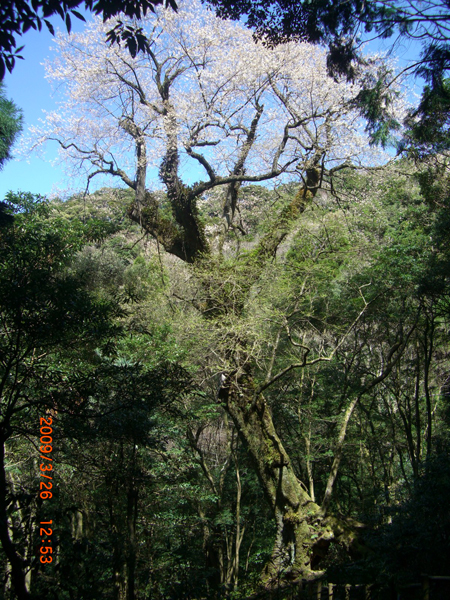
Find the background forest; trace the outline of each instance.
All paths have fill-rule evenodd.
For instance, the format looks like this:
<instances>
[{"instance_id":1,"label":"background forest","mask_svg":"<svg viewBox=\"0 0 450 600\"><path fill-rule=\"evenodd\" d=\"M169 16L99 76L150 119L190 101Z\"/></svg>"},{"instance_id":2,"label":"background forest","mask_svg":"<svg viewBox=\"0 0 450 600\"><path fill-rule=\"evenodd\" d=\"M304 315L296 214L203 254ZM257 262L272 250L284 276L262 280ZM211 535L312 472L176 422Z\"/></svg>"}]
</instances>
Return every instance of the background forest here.
<instances>
[{"instance_id":1,"label":"background forest","mask_svg":"<svg viewBox=\"0 0 450 600\"><path fill-rule=\"evenodd\" d=\"M58 55L49 66L49 77L66 90L65 102L32 137L33 148L57 139L71 168L85 171L87 181L106 174L121 185L51 201L25 192L9 192L0 209L0 542L0 578L4 600L110 600L248 598L270 592L280 598L297 592L302 579L336 583L334 600L345 597L344 584L372 585L372 597L387 598L418 582L420 575L450 576L450 523L447 502L450 492L449 218L448 129L448 85L445 79L426 88L419 109L407 107L390 64L373 57L360 64L352 80L328 77L325 52L295 41L271 49L255 44L243 26L220 20L191 1L174 14L161 11L147 18L147 54L130 56L127 49L105 44L104 34L111 25L96 20L85 34L57 37ZM7 160L21 120L2 93L0 109L8 125L0 161ZM381 153L373 142L397 144L398 158ZM381 95L366 91L391 76ZM151 166L158 168L159 185L148 184ZM448 591L435 589L433 599L448 597ZM378 103L369 125L367 108Z\"/></svg>"}]
</instances>

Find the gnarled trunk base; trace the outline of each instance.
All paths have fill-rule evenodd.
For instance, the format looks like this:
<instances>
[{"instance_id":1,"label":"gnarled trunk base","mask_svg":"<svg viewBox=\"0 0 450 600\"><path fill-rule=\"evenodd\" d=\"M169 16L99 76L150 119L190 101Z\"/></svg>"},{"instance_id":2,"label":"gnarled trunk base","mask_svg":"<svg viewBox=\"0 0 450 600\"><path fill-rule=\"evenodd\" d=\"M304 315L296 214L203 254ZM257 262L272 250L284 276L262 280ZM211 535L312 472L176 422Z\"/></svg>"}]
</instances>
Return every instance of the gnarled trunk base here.
<instances>
[{"instance_id":1,"label":"gnarled trunk base","mask_svg":"<svg viewBox=\"0 0 450 600\"><path fill-rule=\"evenodd\" d=\"M316 548L327 546L334 537L332 529L323 516L321 509L311 498L306 489L297 478L290 463L289 458L275 430L269 408L263 396L254 392L255 388L249 371L240 373L234 373L227 378L219 394L235 424L249 451L267 499L273 511L277 529L274 546L271 558L264 570L262 578L264 585L269 587L279 584L280 580L310 579L318 575L313 569Z\"/></svg>"}]
</instances>

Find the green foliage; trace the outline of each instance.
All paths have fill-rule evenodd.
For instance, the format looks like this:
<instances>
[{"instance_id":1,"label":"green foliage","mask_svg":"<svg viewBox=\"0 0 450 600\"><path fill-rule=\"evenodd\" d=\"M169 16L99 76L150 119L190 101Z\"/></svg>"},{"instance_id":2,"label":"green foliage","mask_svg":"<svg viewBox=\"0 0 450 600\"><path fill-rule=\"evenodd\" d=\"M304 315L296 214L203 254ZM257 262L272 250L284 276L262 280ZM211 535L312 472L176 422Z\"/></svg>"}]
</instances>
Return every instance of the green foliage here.
<instances>
[{"instance_id":1,"label":"green foliage","mask_svg":"<svg viewBox=\"0 0 450 600\"><path fill-rule=\"evenodd\" d=\"M75 364L80 369L96 359L95 349L101 346L105 349L119 330L112 320L117 314L117 304L95 299L84 289L81 281L67 272L67 267L76 252L89 238L89 230L80 223L73 227L61 219L54 219L49 204L32 194L8 194L5 205L9 218L0 230L0 398L1 488L0 509L3 526L1 532L2 546L13 564L15 581L25 581L24 570L30 568L38 559L31 550L35 547L36 516L39 510L38 493L36 486L36 462L30 458L36 455L36 435L39 430L39 418L55 411L70 411L77 398ZM13 451L16 458L25 465L16 476L4 459L5 445L8 452Z\"/></svg>"},{"instance_id":2,"label":"green foliage","mask_svg":"<svg viewBox=\"0 0 450 600\"><path fill-rule=\"evenodd\" d=\"M123 287L134 290L123 294L134 302L146 300L160 289L161 281L152 286L155 269L138 256L131 264L111 249L104 256L89 245L97 261L87 269L83 245L92 242L92 227L74 219L68 219L48 203L29 194L10 195L7 199L11 219L0 231L1 281L0 303L2 330L0 351L2 420L2 443L11 435L7 451L26 463L36 450L23 437L34 439L39 428L39 417L49 410L53 420L53 447L58 456L58 478L64 483L61 493L56 487L53 501L47 501L46 513L37 502L35 469L19 468L21 494L13 483L14 469L9 472L8 500L14 546L26 556L37 543L35 521L39 513L58 524L58 551L61 597L96 598L101 590L109 589L112 597L114 568L120 571L119 586L136 552L129 531L129 518L137 519L138 506L129 507L130 494L140 496L154 458L151 453L168 434L163 427L160 434L155 412L179 414L182 397L190 387L190 378L159 342L156 353L142 351L145 339L150 346L155 343L148 334L141 334L139 358L131 336L123 335L117 321L125 317L111 288L122 278ZM37 598L44 594L48 584L34 554L30 554L33 595ZM92 543L92 535L97 536L100 545ZM96 240L99 244L107 233L103 232ZM95 481L96 494L90 494Z\"/></svg>"},{"instance_id":3,"label":"green foliage","mask_svg":"<svg viewBox=\"0 0 450 600\"><path fill-rule=\"evenodd\" d=\"M379 68L376 76L370 75L365 78L362 83L362 88L355 100L355 104L367 121L366 130L369 134L372 145L380 145L384 148L394 145L393 132L400 130L401 125L397 119L393 117L391 111L392 105L396 97L398 97L398 92L389 92L389 81L393 76L392 71L383 66Z\"/></svg>"},{"instance_id":4,"label":"green foliage","mask_svg":"<svg viewBox=\"0 0 450 600\"><path fill-rule=\"evenodd\" d=\"M2 26L0 37L0 80L4 78L6 70L12 72L17 58L24 58L19 54L24 46L17 48L17 39L31 28L41 31L43 23L51 34L55 34L53 26L48 18L58 14L64 22L67 32L71 32L71 15L85 22L84 16L75 9L81 6L97 15L102 15L104 21L123 13L130 17L134 17L138 19L149 11L154 12L156 6L161 5L170 6L174 11L178 8L174 0L143 0L137 4L131 0L96 0L41 0L35 1L30 5L24 1L6 0L1 4L0 19ZM140 51L148 51L148 44L141 28L137 27L126 26L119 20L117 25L107 33L106 41L119 44L123 42L133 57Z\"/></svg>"},{"instance_id":5,"label":"green foliage","mask_svg":"<svg viewBox=\"0 0 450 600\"><path fill-rule=\"evenodd\" d=\"M0 81L0 171L6 162L12 158L11 151L13 145L22 130L23 124L23 115L21 109L16 106L15 103L5 97L5 85Z\"/></svg>"},{"instance_id":6,"label":"green foliage","mask_svg":"<svg viewBox=\"0 0 450 600\"><path fill-rule=\"evenodd\" d=\"M1 287L0 297L3 325L9 333L16 332L18 346L6 342L3 348L4 364L9 364L7 357L14 347L20 356L24 352L26 356L37 349L65 343L69 348L73 335L79 335L87 341L102 335L108 331L108 317L113 307L103 302L95 304L80 286L80 282L76 278L61 275L63 270L83 243L83 237L87 240L86 229L80 224L75 227L69 227L62 221L51 218L48 204L29 194L8 195L6 199L11 212L15 214L13 222L0 230L0 247L1 265L0 269Z\"/></svg>"},{"instance_id":7,"label":"green foliage","mask_svg":"<svg viewBox=\"0 0 450 600\"><path fill-rule=\"evenodd\" d=\"M446 79L437 87L433 88L426 86L423 93L420 104L416 110L412 111L407 120L409 127L404 143L405 149L416 159L423 159L432 154L439 154L449 149L450 80Z\"/></svg>"},{"instance_id":8,"label":"green foliage","mask_svg":"<svg viewBox=\"0 0 450 600\"><path fill-rule=\"evenodd\" d=\"M123 218L130 198L107 191L52 204L28 194L8 195L5 221L0 230L0 302L3 329L0 344L4 390L1 407L13 407L2 414L11 429L7 447L8 513L14 544L31 567L31 592L44 598L49 585L62 598L158 598L249 597L256 591L275 538L275 523L246 446L227 414L222 389L225 374L248 396L248 422L255 417L251 405L260 386L273 379L263 392L271 418L296 475L320 504L336 455L341 454L329 512L361 520L372 529L367 542L376 555L346 567L345 550L333 550L319 567L336 567L346 581L383 579L398 570L397 582L410 581L416 570L449 569L443 557L447 525L439 503L446 491L447 386L450 369L446 344L448 296L446 211L448 195L446 168L438 171L435 163L416 177L412 164L402 160L389 169L364 174L341 170L334 181L338 202L330 195L319 195L301 212L292 209L298 189L283 186L274 192L252 186L243 189L242 227L225 236L219 252L203 256L189 266L167 255ZM36 503L36 473L32 464L37 418L46 410L54 411L54 455L59 461L54 503ZM50 583L33 556L38 518L57 522L58 567ZM206 231L215 225L222 198L211 195L198 207ZM282 220L274 253L265 253L260 241L277 235L277 218ZM355 402L340 449L339 437L350 403ZM240 378L253 374L247 389ZM429 548L430 561L416 548ZM317 541L320 530L314 525L311 535ZM239 546L238 570L233 566ZM21 376L19 387L11 373Z\"/></svg>"},{"instance_id":9,"label":"green foliage","mask_svg":"<svg viewBox=\"0 0 450 600\"><path fill-rule=\"evenodd\" d=\"M417 583L421 574L439 575L448 573L450 568L447 549L450 524L442 499L448 496L450 483L448 475L449 459L448 450L444 445L437 454L430 458L421 471L420 476L416 481L411 495L407 499L388 509L389 521L377 530L367 532L366 537L372 551L364 561L351 563L345 568L343 580L349 578L377 583L383 589L393 584L396 586Z\"/></svg>"}]
</instances>

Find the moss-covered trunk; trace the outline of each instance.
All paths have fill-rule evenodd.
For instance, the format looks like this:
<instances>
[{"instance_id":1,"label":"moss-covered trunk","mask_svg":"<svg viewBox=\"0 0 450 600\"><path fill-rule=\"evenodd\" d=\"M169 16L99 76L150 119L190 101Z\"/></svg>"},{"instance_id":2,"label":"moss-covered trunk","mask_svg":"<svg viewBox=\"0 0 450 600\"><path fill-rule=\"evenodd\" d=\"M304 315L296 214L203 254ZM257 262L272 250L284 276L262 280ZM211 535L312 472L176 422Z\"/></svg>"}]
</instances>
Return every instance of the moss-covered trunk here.
<instances>
[{"instance_id":1,"label":"moss-covered trunk","mask_svg":"<svg viewBox=\"0 0 450 600\"><path fill-rule=\"evenodd\" d=\"M315 555L315 549L329 543L333 537L332 530L325 525L320 507L314 503L303 484L297 479L287 454L275 430L270 410L263 396L255 393L251 372L247 369L229 375L220 391L220 396L246 445L251 456L266 497L272 509L276 524L276 536L271 558L263 573L263 582L267 585L274 585L281 579L312 578Z\"/></svg>"},{"instance_id":2,"label":"moss-covered trunk","mask_svg":"<svg viewBox=\"0 0 450 600\"><path fill-rule=\"evenodd\" d=\"M230 285L234 274L226 271L229 267L219 258L214 264L210 264L211 254L202 226L197 218L196 199L202 192L218 184L211 181L206 187L199 184L192 189L182 185L178 174L179 160L176 138L176 122L170 117L172 109L168 100L165 105L166 117L167 152L160 169L160 176L166 186L172 209L173 222L167 224L159 214L156 200L148 193L140 214L134 206L128 214L161 242L167 251L196 266L203 299L197 303L209 326L222 328L224 315L239 320L254 285L259 279L267 263L275 257L278 249L320 186L323 150L318 149L306 168L303 183L295 197L287 206L282 207L272 224L252 252L245 255L236 264L237 285ZM226 375L219 395L247 447L267 499L273 511L277 529L272 556L263 573L263 582L268 585L275 584L281 580L313 577L314 554L319 546L327 546L334 535L325 524L322 510L311 498L305 487L297 478L274 427L270 411L262 394L255 392L250 356L243 356L228 347L222 350L232 364L245 365ZM237 179L228 184L223 215L229 226L232 222L241 180ZM259 105L247 138L247 143L236 165L234 176L239 177L253 141L257 125L263 109ZM245 348L246 342L242 340L241 348Z\"/></svg>"}]
</instances>

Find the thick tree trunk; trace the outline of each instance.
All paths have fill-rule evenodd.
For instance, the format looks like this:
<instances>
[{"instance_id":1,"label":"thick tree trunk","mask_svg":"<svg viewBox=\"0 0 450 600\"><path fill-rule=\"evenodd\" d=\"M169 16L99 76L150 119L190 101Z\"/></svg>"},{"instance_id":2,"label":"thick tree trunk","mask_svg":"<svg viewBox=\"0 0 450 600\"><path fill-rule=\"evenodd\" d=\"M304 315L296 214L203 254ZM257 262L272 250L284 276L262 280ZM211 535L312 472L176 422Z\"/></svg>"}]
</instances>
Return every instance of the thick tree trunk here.
<instances>
[{"instance_id":1,"label":"thick tree trunk","mask_svg":"<svg viewBox=\"0 0 450 600\"><path fill-rule=\"evenodd\" d=\"M0 439L0 540L5 553L11 568L11 580L18 600L30 600L31 596L27 588L26 581L26 574L24 562L17 550L10 536L8 524L7 505L7 485L5 467L5 450L4 439Z\"/></svg>"},{"instance_id":2,"label":"thick tree trunk","mask_svg":"<svg viewBox=\"0 0 450 600\"><path fill-rule=\"evenodd\" d=\"M332 530L324 521L320 507L314 503L305 488L297 478L291 465L287 454L275 430L269 408L263 396L255 393L255 389L249 369L228 375L219 394L245 443L251 456L266 497L273 511L276 524L276 536L271 559L263 572L263 582L267 585L276 584L280 578L289 579L310 578L314 576L313 569L315 549L321 545L328 545L334 536Z\"/></svg>"}]
</instances>

